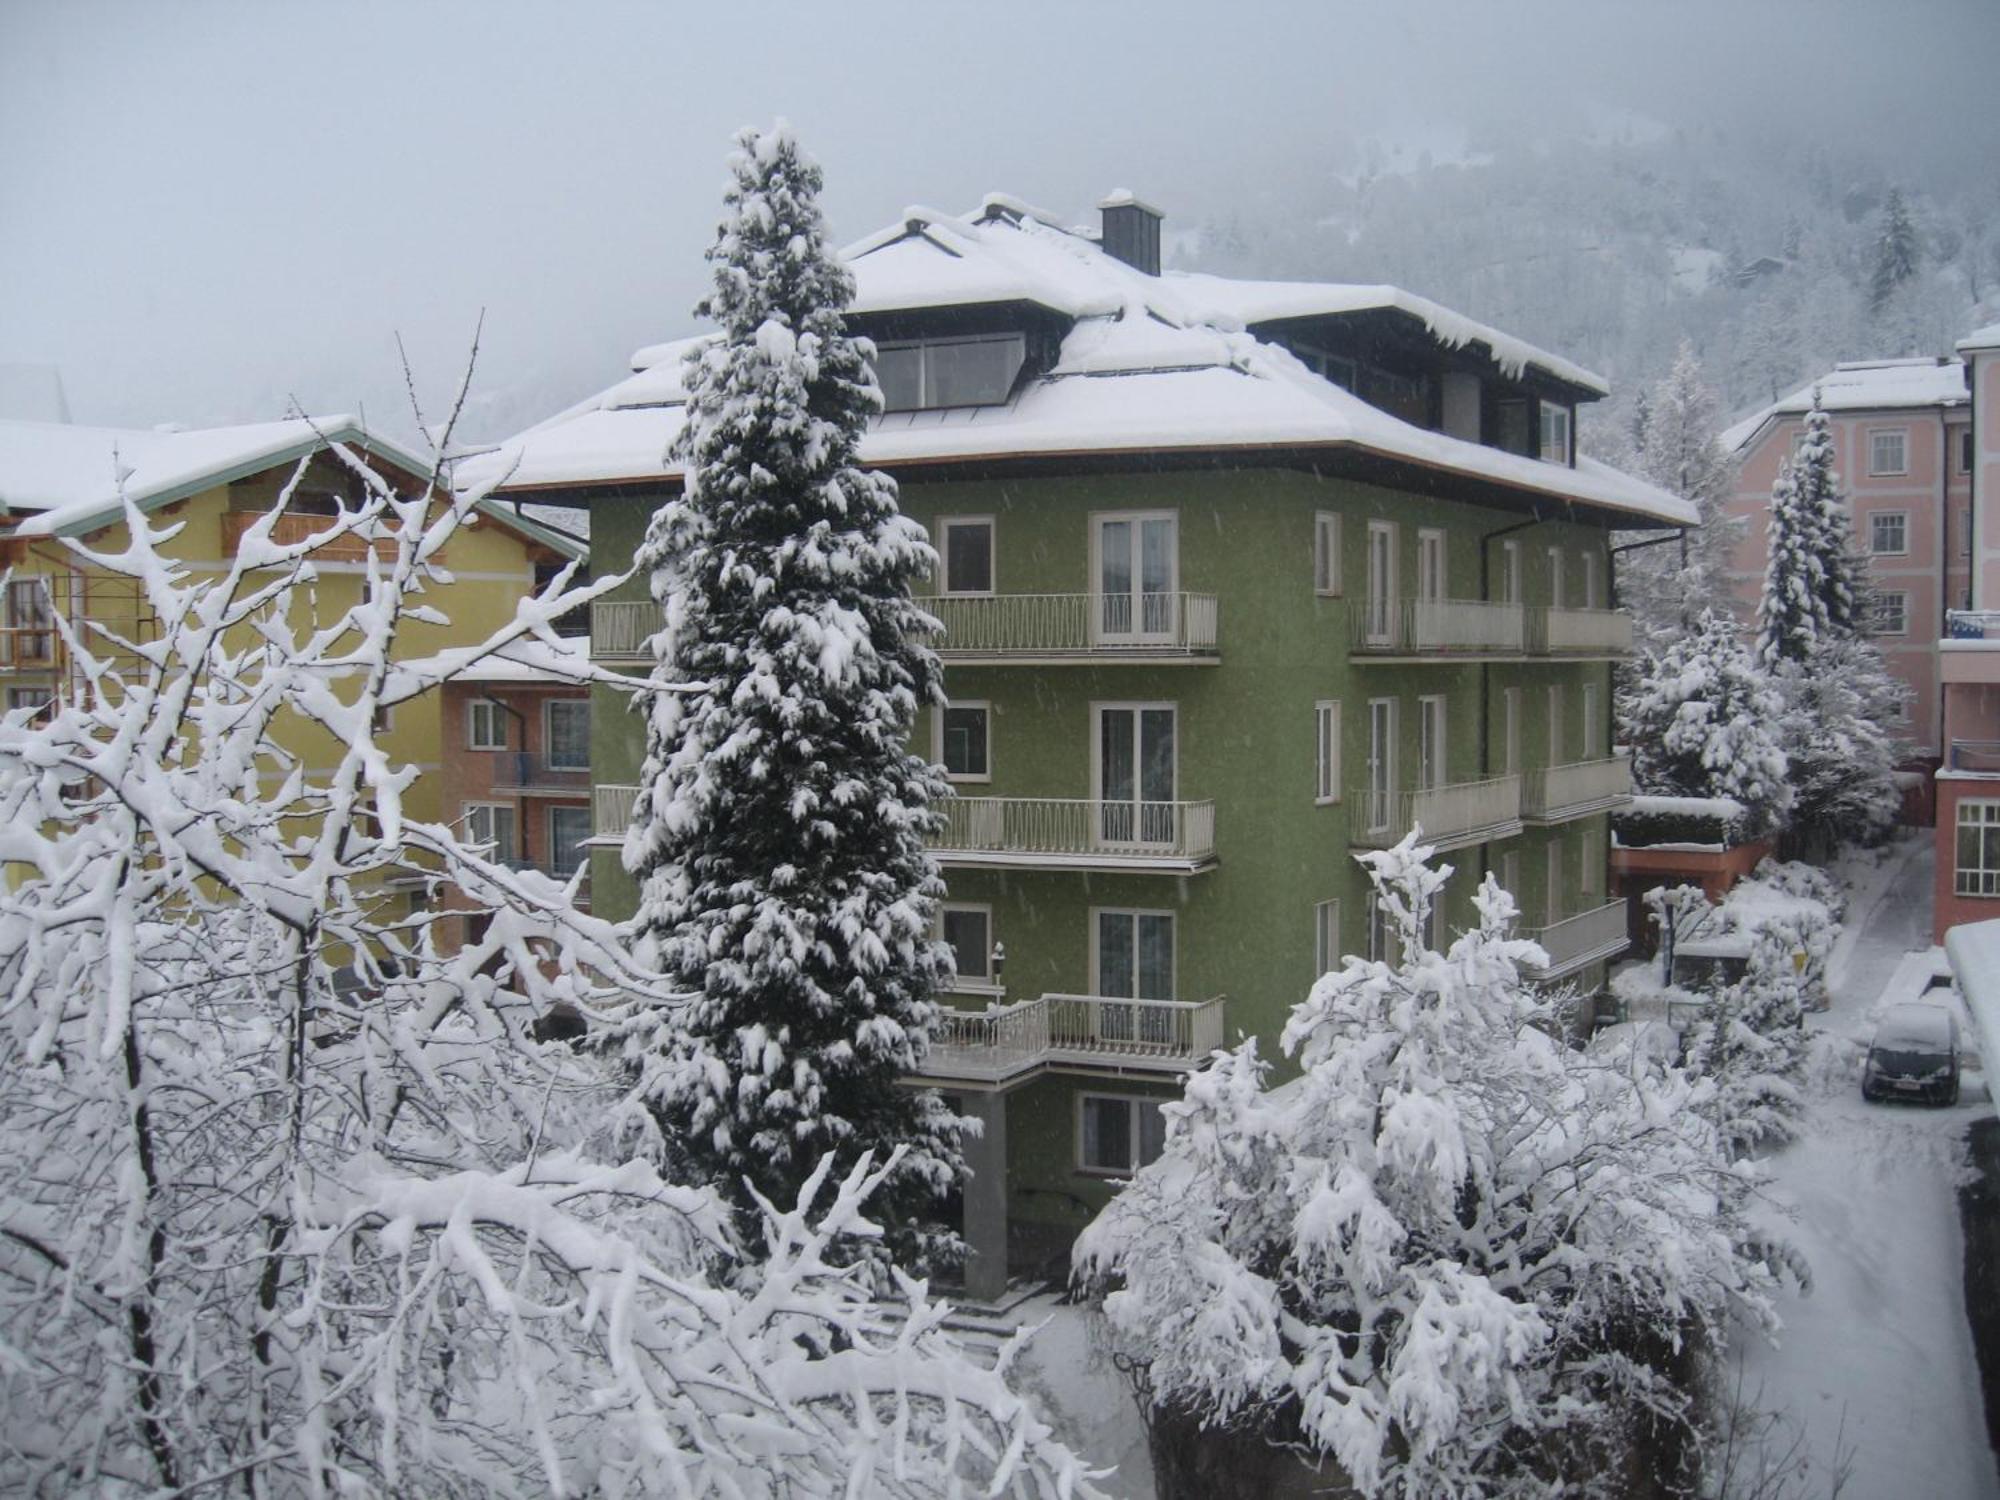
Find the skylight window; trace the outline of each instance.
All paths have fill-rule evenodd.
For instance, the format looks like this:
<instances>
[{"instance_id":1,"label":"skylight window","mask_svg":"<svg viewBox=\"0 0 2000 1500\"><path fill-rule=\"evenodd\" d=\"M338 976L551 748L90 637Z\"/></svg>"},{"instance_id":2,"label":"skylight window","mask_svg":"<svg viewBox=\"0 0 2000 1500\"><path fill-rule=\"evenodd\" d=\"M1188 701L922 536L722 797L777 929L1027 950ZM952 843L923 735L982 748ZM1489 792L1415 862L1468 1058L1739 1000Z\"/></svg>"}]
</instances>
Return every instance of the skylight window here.
<instances>
[{"instance_id":1,"label":"skylight window","mask_svg":"<svg viewBox=\"0 0 2000 1500\"><path fill-rule=\"evenodd\" d=\"M996 404L1006 402L1025 359L1025 337L1016 333L944 339L879 343L875 368L887 412Z\"/></svg>"}]
</instances>

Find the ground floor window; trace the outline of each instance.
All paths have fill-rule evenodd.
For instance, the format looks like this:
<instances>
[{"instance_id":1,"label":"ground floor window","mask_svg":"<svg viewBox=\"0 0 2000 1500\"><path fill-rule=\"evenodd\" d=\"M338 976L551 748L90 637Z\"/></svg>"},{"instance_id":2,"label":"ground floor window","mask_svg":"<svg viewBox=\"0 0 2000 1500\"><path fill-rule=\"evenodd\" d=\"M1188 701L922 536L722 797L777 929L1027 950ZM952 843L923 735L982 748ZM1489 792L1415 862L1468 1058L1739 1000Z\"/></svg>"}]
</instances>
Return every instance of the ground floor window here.
<instances>
[{"instance_id":1,"label":"ground floor window","mask_svg":"<svg viewBox=\"0 0 2000 1500\"><path fill-rule=\"evenodd\" d=\"M1157 1159L1163 1150L1164 1120L1157 1100L1139 1097L1079 1095L1078 1164L1083 1170L1125 1176Z\"/></svg>"},{"instance_id":2,"label":"ground floor window","mask_svg":"<svg viewBox=\"0 0 2000 1500\"><path fill-rule=\"evenodd\" d=\"M2000 801L1965 800L1958 803L1956 824L1955 894L1973 896L2000 896Z\"/></svg>"}]
</instances>

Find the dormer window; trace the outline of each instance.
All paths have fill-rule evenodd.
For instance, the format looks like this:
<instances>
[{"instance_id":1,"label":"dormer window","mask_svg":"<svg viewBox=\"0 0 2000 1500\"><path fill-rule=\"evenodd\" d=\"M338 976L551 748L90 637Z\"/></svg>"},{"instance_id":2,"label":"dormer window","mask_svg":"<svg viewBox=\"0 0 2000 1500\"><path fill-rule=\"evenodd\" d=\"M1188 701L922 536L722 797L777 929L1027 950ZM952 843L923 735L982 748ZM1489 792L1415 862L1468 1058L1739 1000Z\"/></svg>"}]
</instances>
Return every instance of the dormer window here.
<instances>
[{"instance_id":1,"label":"dormer window","mask_svg":"<svg viewBox=\"0 0 2000 1500\"><path fill-rule=\"evenodd\" d=\"M1008 333L924 340L879 341L875 369L885 400L886 412L1002 404L1008 399L1026 358L1026 339L1021 333Z\"/></svg>"},{"instance_id":2,"label":"dormer window","mask_svg":"<svg viewBox=\"0 0 2000 1500\"><path fill-rule=\"evenodd\" d=\"M1351 392L1357 387L1357 365L1353 359L1334 354L1307 343L1293 341L1286 346L1311 371L1332 383Z\"/></svg>"},{"instance_id":3,"label":"dormer window","mask_svg":"<svg viewBox=\"0 0 2000 1500\"><path fill-rule=\"evenodd\" d=\"M1540 445L1539 456L1545 461L1566 466L1570 463L1571 445L1571 414L1569 408L1542 400L1539 404L1540 416Z\"/></svg>"}]
</instances>

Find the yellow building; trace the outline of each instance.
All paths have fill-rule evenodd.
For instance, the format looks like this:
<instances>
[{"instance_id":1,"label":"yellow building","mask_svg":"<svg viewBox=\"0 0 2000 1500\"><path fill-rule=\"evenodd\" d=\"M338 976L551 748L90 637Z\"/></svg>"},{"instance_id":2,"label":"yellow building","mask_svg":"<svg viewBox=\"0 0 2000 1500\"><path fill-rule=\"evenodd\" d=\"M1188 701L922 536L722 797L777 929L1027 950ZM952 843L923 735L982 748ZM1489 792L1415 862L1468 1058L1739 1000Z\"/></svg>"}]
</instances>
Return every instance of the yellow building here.
<instances>
[{"instance_id":1,"label":"yellow building","mask_svg":"<svg viewBox=\"0 0 2000 1500\"><path fill-rule=\"evenodd\" d=\"M249 524L269 510L304 459L308 467L272 540L299 541L323 528L340 505L358 501L360 479L324 449L333 441L361 452L402 494L420 490L428 465L342 416L194 430L128 430L0 420L0 555L9 570L0 612L0 681L8 709L45 702L72 681L74 670L55 622L59 615L88 640L85 622L94 621L129 639L148 639L159 629L132 582L87 565L63 541L72 538L99 550L117 550L126 543L120 491L157 525L172 522L181 528L160 550L198 576L224 570ZM486 502L443 550L453 583L427 593L423 601L449 617L449 626L406 622L396 641L396 659L430 658L446 647L474 644L514 617L518 601L588 549L584 543L497 502ZM457 814L443 805L438 774L448 737L439 694L395 706L379 734L388 755L423 772L403 800L408 816L433 821ZM318 613L333 618L357 601L364 581L367 542L344 537L316 559ZM291 748L310 768L331 767L337 753L330 739L302 728Z\"/></svg>"}]
</instances>

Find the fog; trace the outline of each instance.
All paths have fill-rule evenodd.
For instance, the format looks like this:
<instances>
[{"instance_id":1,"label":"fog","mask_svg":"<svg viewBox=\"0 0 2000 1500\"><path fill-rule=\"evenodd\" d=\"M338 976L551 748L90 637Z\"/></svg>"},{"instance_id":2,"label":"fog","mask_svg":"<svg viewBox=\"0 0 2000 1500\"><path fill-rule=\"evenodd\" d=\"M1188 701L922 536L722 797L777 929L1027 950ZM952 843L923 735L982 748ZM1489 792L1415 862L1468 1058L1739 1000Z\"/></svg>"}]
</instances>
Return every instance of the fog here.
<instances>
[{"instance_id":1,"label":"fog","mask_svg":"<svg viewBox=\"0 0 2000 1500\"><path fill-rule=\"evenodd\" d=\"M691 328L732 129L786 115L827 170L826 208L839 238L868 233L914 202L957 211L1000 188L1084 223L1099 195L1126 186L1159 203L1174 227L1233 212L1272 218L1355 166L1516 149L1583 134L1673 132L1712 150L1716 174L1801 138L1907 184L1943 186L2000 160L2000 116L1985 103L2000 65L2000 7L1989 0L1924 4L1334 4L648 5L48 4L3 0L0 35L0 364L54 366L75 420L113 424L212 423L360 407L378 427L410 431L395 341L400 333L431 409L453 382L484 309L475 428L496 436L610 381L634 346Z\"/></svg>"}]
</instances>

